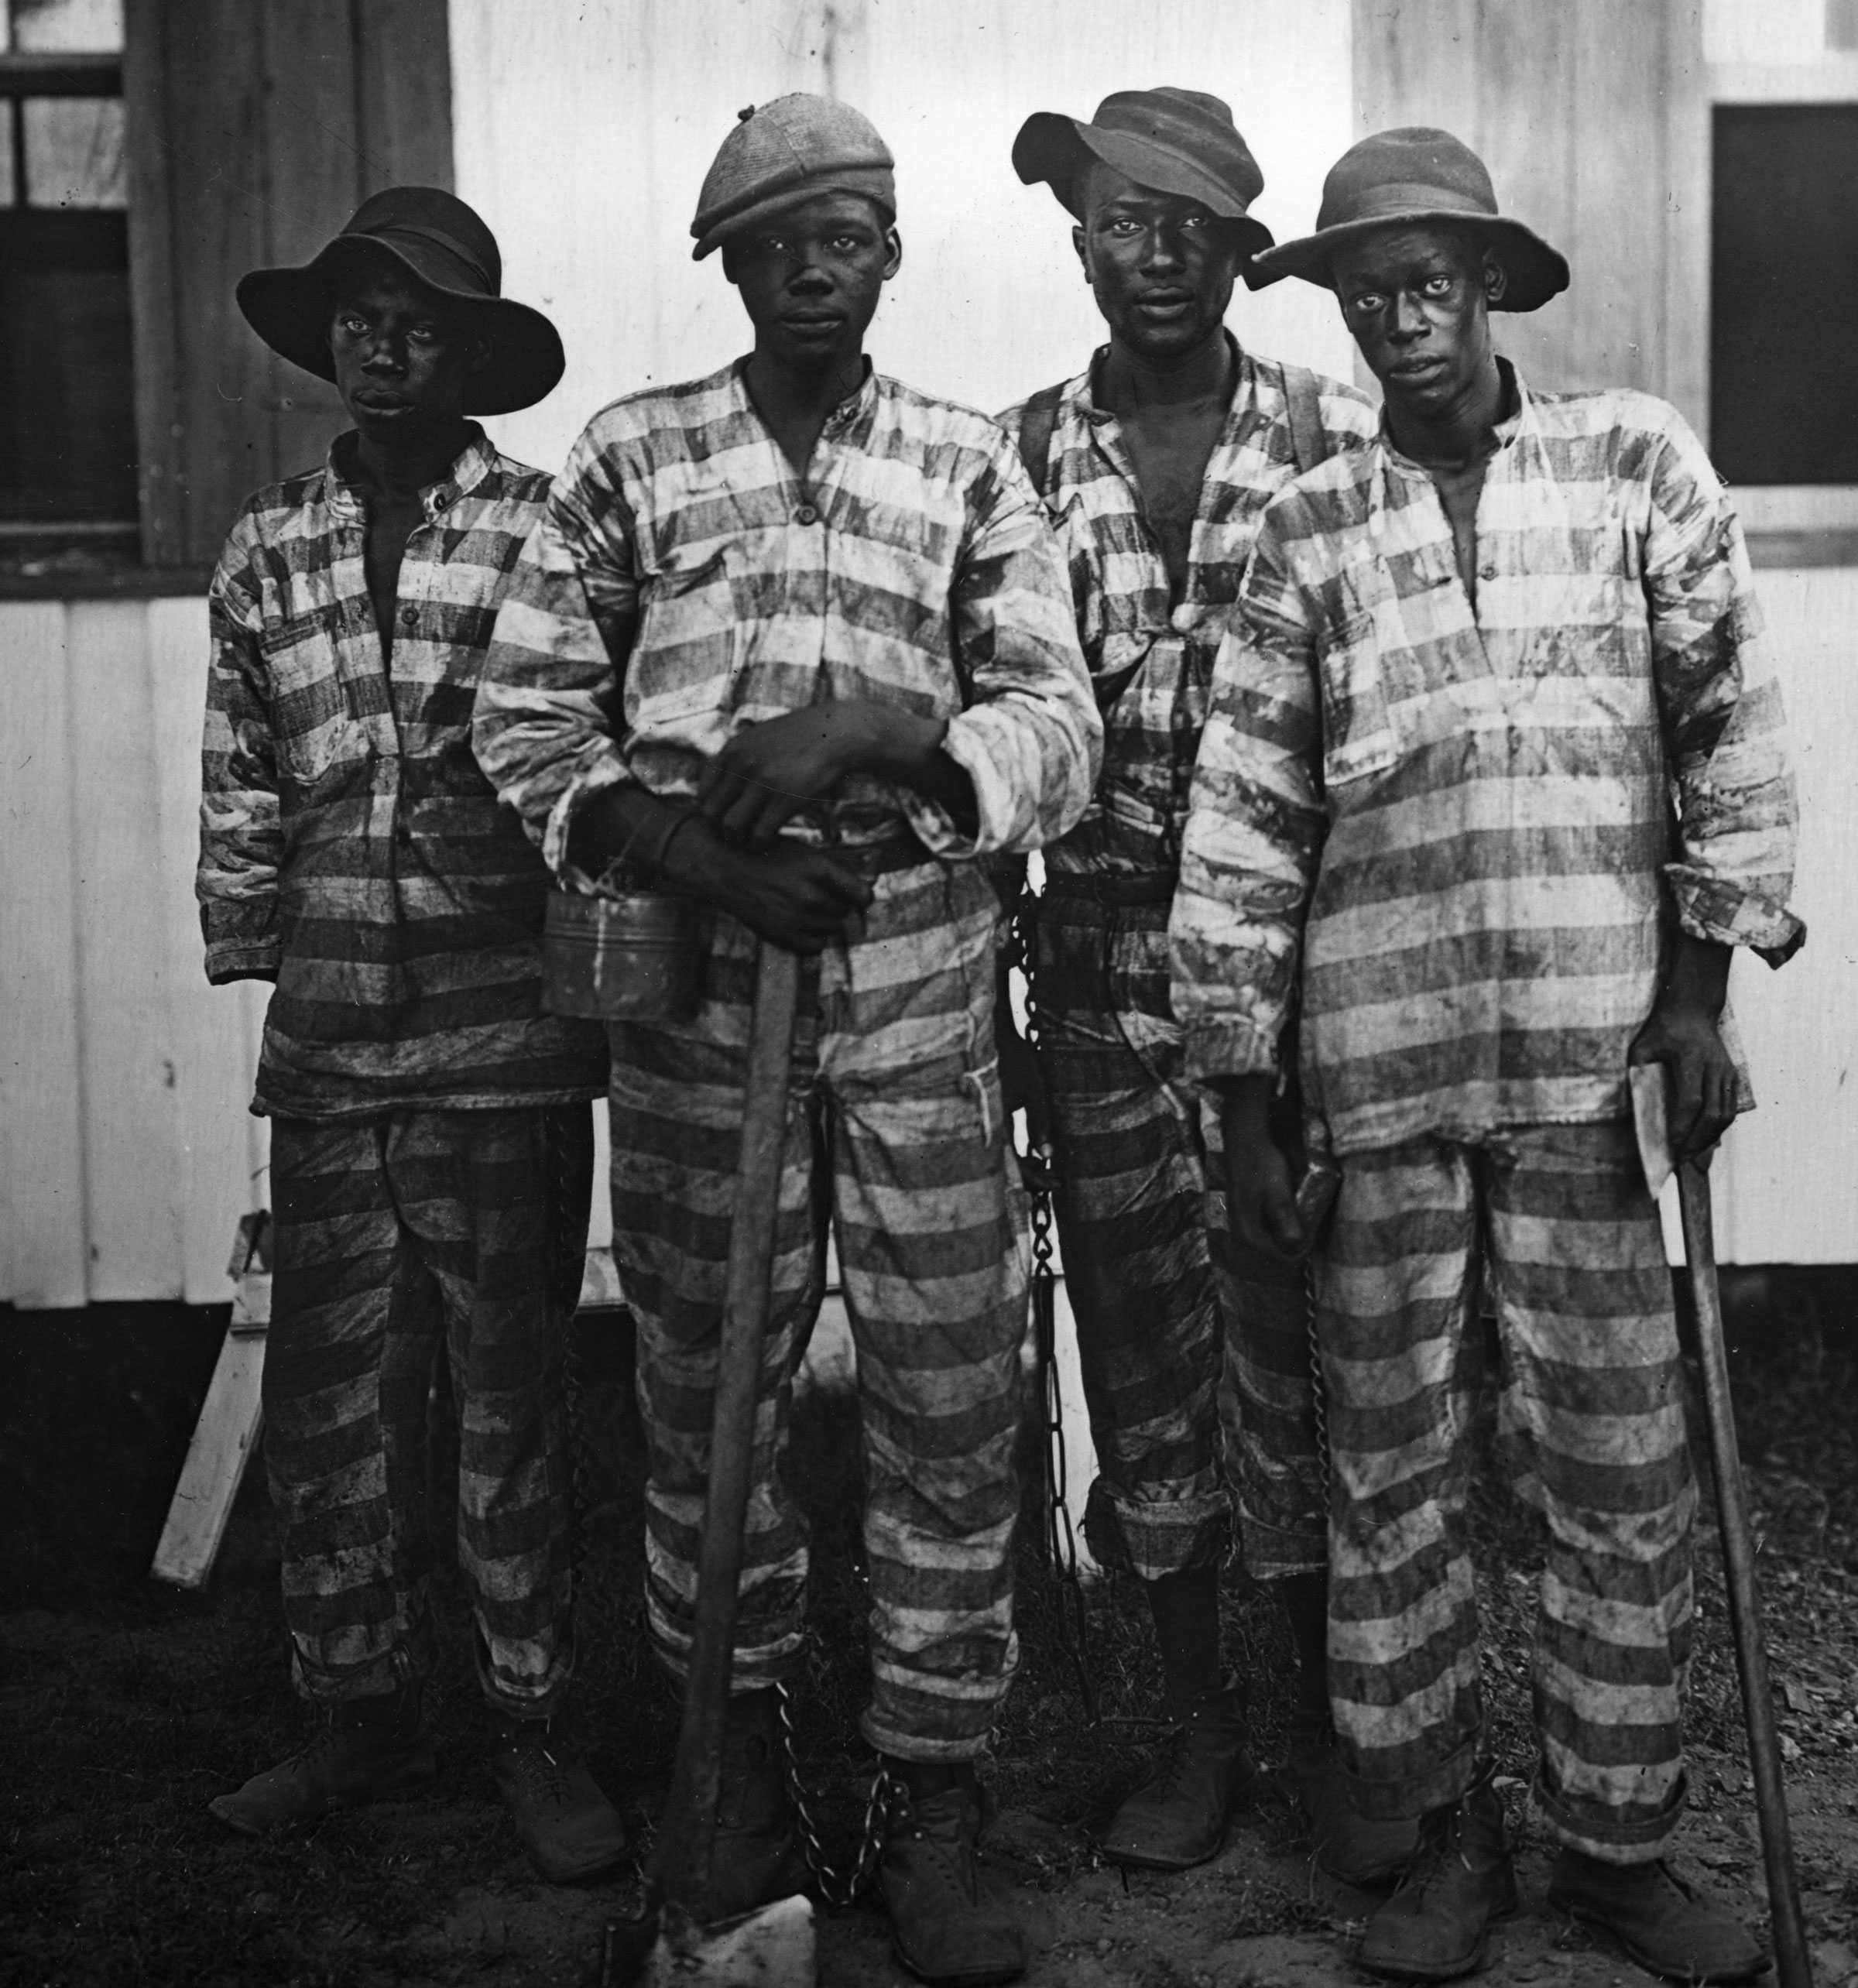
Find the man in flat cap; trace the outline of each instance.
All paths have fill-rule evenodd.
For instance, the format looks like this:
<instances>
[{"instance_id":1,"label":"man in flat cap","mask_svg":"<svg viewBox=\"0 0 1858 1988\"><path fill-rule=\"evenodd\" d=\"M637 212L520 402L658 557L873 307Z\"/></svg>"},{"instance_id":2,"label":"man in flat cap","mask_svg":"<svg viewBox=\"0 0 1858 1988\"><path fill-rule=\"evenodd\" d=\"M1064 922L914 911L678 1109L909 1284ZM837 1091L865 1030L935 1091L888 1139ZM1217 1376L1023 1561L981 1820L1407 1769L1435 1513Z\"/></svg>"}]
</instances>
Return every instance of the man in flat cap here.
<instances>
[{"instance_id":1,"label":"man in flat cap","mask_svg":"<svg viewBox=\"0 0 1858 1988\"><path fill-rule=\"evenodd\" d=\"M321 1719L307 1747L211 1806L229 1827L261 1834L429 1780L435 1770L423 1689L435 1659L427 1584L426 1407L435 1360L444 1352L458 1424L458 1551L472 1604L478 1675L492 1718L489 1763L533 1861L545 1877L577 1878L614 1863L626 1848L619 1819L589 1774L561 1717L574 1659L561 1345L578 1294L593 1172L591 1102L604 1083L605 1046L598 1028L542 1013L539 941L548 874L472 758L469 718L497 608L547 489L545 477L499 454L470 416L513 411L545 397L564 368L560 339L542 314L500 295L497 244L475 212L443 190L401 187L372 196L308 266L251 272L237 290L246 319L276 351L338 387L351 422L321 467L255 494L235 524L213 580L198 887L209 979L272 982L254 1110L270 1116L274 1285L263 1383L266 1456L283 1537L284 1602L297 1686Z\"/></svg>"},{"instance_id":2,"label":"man in flat cap","mask_svg":"<svg viewBox=\"0 0 1858 1988\"><path fill-rule=\"evenodd\" d=\"M1246 1567L1284 1600L1299 1655L1291 1777L1325 1866L1358 1883L1385 1876L1404 1862L1412 1832L1359 1817L1336 1765L1325 1683L1324 1477L1314 1428L1304 1268L1232 1244L1223 1217L1217 1099L1188 1079L1167 983L1166 924L1213 660L1266 502L1297 471L1372 434L1372 409L1353 389L1243 349L1224 324L1237 277L1272 236L1248 211L1263 179L1223 101L1166 87L1109 96L1090 122L1044 112L1026 122L1012 154L1022 180L1047 183L1075 221L1072 239L1110 337L1082 372L1006 413L1068 554L1075 618L1106 730L1103 777L1083 820L1046 854L1043 896L1027 894L1039 1028L1037 1058L1054 1138L1056 1209L1099 1469L1085 1522L1097 1559L1139 1575L1152 1609L1174 1731L1152 1774L1120 1807L1102 1840L1106 1853L1126 1864L1180 1870L1218 1853L1229 1811L1249 1784L1246 1684L1221 1666L1219 1582L1237 1509Z\"/></svg>"},{"instance_id":3,"label":"man in flat cap","mask_svg":"<svg viewBox=\"0 0 1858 1988\"><path fill-rule=\"evenodd\" d=\"M693 228L700 258L716 248L755 328L752 354L704 379L623 398L595 417L557 482L501 615L475 728L478 756L557 868L629 872L698 899L708 951L694 1021L612 1025L615 1251L635 1314L649 1455L647 1608L656 1649L679 1676L689 1650L757 937L805 955L747 1551L736 1634L715 1866L722 1910L747 1909L795 1887L794 1829L783 1780L777 1692L801 1658L807 1544L783 1471L790 1371L818 1311L826 1225L834 1224L862 1399L873 1686L862 1729L881 1755L882 1890L901 1958L931 1982L1010 1980L1025 1963L1020 1931L977 1868L978 1759L1015 1663L1010 1570L1026 1291L1006 1184L1005 1124L992 1030L996 900L979 857L1040 846L1077 821L1095 777L1102 735L1073 632L1061 560L1010 442L989 422L872 372L863 336L900 255L890 153L867 120L845 105L794 94L746 114L711 167Z\"/></svg>"},{"instance_id":4,"label":"man in flat cap","mask_svg":"<svg viewBox=\"0 0 1858 1988\"><path fill-rule=\"evenodd\" d=\"M1664 1065L1678 1156L1704 1156L1750 1099L1723 1026L1726 979L1736 946L1780 964L1803 937L1788 908L1795 812L1741 530L1702 447L1673 407L1637 392L1537 392L1492 348L1491 311L1537 308L1567 285L1562 257L1499 207L1483 163L1446 132L1404 129L1363 140L1331 172L1315 235L1267 253L1264 266L1330 287L1386 401L1375 443L1303 475L1267 509L1216 683L1196 776L1172 927L1174 990L1194 1071L1225 1090L1231 1217L1250 1244L1292 1253L1304 1240L1268 1114L1284 1016L1297 998L1309 1136L1338 1156L1343 1180L1315 1283L1332 1447L1330 1678L1346 1763L1367 1813L1421 1818L1421 1849L1402 1887L1370 1921L1359 1959L1391 1979L1446 1979L1481 1964L1489 1924L1517 1901L1483 1726L1458 1357L1489 1290L1505 1355L1502 1424L1548 1530L1534 1661L1537 1813L1559 1846L1548 1903L1609 1929L1642 1966L1687 1982L1745 1979L1764 1965L1749 1931L1675 1875L1664 1857L1685 1800L1680 1706L1692 1632L1691 1479L1670 1274L1629 1116L1628 1066Z\"/></svg>"}]
</instances>

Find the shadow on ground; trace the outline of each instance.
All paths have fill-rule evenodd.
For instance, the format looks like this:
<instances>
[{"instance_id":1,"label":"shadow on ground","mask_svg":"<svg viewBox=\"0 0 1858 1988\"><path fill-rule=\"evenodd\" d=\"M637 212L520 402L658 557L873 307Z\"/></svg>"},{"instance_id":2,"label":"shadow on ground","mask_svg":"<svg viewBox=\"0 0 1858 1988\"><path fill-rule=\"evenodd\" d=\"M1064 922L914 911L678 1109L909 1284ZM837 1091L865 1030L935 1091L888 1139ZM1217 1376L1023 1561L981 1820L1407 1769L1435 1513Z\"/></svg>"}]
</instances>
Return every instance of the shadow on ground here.
<instances>
[{"instance_id":1,"label":"shadow on ground","mask_svg":"<svg viewBox=\"0 0 1858 1988\"><path fill-rule=\"evenodd\" d=\"M256 1474L242 1495L211 1590L184 1596L149 1582L146 1565L225 1323L225 1311L128 1306L0 1319L0 1983L243 1984L324 1988L596 1983L602 1927L632 1902L632 1877L570 1890L536 1883L513 1844L485 1774L461 1594L443 1549L451 1518L438 1496L441 1778L424 1799L340 1816L306 1835L257 1844L227 1835L205 1814L208 1798L287 1751L299 1733L275 1602L276 1549ZM1098 1863L1091 1832L1140 1771L1160 1705L1140 1598L1113 1580L1088 1591L1089 1659L1103 1721L1090 1729L1060 1633L1061 1590L1037 1560L1029 1525L1020 1555L1023 1664L1000 1730L990 1853L1013 1880L1038 1949L1033 1988L1319 1988L1365 1981L1349 1957L1367 1900L1317 1879L1287 1811L1266 1787L1215 1863L1179 1878L1123 1876ZM1757 1513L1802 1880L1822 1988L1858 1976L1858 1336L1847 1312L1850 1283L1777 1274L1741 1287L1736 1388ZM674 1727L667 1691L643 1650L638 1616L639 1461L625 1327L610 1316L578 1323L585 1539L578 1709L598 1773L645 1846L668 1774ZM843 1858L853 1850L871 1764L856 1737L865 1646L856 1551L856 1411L847 1400L814 1395L799 1410L794 1470L815 1529L814 1633L797 1705L801 1746L828 1847ZM1548 1847L1527 1813L1527 1637L1539 1552L1532 1520L1485 1471L1473 1502L1493 1735L1522 1849L1524 1913L1497 1937L1489 1981L1598 1988L1645 1979L1630 1963L1541 1911ZM1751 1912L1760 1909L1761 1873L1713 1534L1705 1533L1691 1723L1693 1806L1679 1848L1690 1872ZM1260 1756L1280 1756L1291 1652L1269 1596L1231 1575L1228 1656L1252 1685ZM900 1982L881 1917L858 1907L821 1921L821 1980L829 1986ZM437 1483L447 1462L441 1404Z\"/></svg>"}]
</instances>

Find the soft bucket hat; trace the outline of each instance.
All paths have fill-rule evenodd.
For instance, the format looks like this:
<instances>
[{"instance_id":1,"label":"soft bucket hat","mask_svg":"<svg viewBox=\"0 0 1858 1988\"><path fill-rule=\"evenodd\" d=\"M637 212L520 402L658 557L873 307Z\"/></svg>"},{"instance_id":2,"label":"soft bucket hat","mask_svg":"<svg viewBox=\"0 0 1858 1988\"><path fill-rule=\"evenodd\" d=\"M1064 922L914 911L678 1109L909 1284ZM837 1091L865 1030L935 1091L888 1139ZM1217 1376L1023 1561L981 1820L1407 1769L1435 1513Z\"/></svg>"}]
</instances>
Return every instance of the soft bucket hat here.
<instances>
[{"instance_id":1,"label":"soft bucket hat","mask_svg":"<svg viewBox=\"0 0 1858 1988\"><path fill-rule=\"evenodd\" d=\"M469 305L478 327L492 341L489 364L472 374L465 413L489 416L515 411L542 400L560 379L565 363L561 341L552 323L540 312L500 294L501 259L494 235L473 209L450 193L431 187L401 187L387 189L366 199L341 231L310 262L298 267L261 269L242 277L235 294L246 320L269 346L293 363L327 381L335 377L327 341L332 278L342 259L360 245L384 252L415 279L449 301Z\"/></svg>"},{"instance_id":2,"label":"soft bucket hat","mask_svg":"<svg viewBox=\"0 0 1858 1988\"><path fill-rule=\"evenodd\" d=\"M1078 185L1084 167L1100 159L1142 187L1195 200L1215 215L1236 224L1246 256L1270 247L1274 238L1267 227L1249 215L1250 204L1263 190L1263 177L1223 101L1209 94L1165 85L1150 90L1117 92L1105 98L1089 122L1058 113L1038 112L1025 120L1012 146L1012 163L1023 183L1047 183L1068 211L1082 220Z\"/></svg>"},{"instance_id":3,"label":"soft bucket hat","mask_svg":"<svg viewBox=\"0 0 1858 1988\"><path fill-rule=\"evenodd\" d=\"M1536 310L1568 286L1569 268L1563 256L1524 224L1500 212L1490 176L1480 159L1459 139L1444 130L1411 126L1377 133L1356 143L1337 162L1325 180L1315 232L1262 252L1259 266L1279 275L1294 275L1328 288L1330 259L1339 245L1383 227L1440 223L1469 225L1492 248L1509 276L1504 296L1494 307L1519 311Z\"/></svg>"},{"instance_id":4,"label":"soft bucket hat","mask_svg":"<svg viewBox=\"0 0 1858 1988\"><path fill-rule=\"evenodd\" d=\"M740 112L737 125L724 140L703 182L691 232L696 239L694 259L707 257L728 237L821 194L845 192L869 198L893 222L896 212L893 155L870 121L850 106L810 93L794 93Z\"/></svg>"}]
</instances>

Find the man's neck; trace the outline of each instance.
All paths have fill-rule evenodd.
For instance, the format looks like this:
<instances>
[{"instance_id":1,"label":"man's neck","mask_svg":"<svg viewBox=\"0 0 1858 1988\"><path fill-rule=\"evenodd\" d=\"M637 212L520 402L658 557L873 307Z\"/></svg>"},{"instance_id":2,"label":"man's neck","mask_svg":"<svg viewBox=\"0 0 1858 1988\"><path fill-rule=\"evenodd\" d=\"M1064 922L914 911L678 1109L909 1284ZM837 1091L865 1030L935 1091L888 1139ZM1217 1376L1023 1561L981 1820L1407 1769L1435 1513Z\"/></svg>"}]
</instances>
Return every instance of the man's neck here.
<instances>
[{"instance_id":1,"label":"man's neck","mask_svg":"<svg viewBox=\"0 0 1858 1988\"><path fill-rule=\"evenodd\" d=\"M757 347L743 366L744 384L751 401L797 471L803 475L814 445L833 410L859 392L865 377L866 362L861 348L848 355L835 355L818 367L795 368Z\"/></svg>"},{"instance_id":2,"label":"man's neck","mask_svg":"<svg viewBox=\"0 0 1858 1988\"><path fill-rule=\"evenodd\" d=\"M1098 392L1107 411L1120 414L1146 408L1230 400L1236 376L1235 348L1222 327L1188 351L1164 363L1148 360L1132 351L1112 334L1098 383Z\"/></svg>"},{"instance_id":3,"label":"man's neck","mask_svg":"<svg viewBox=\"0 0 1858 1988\"><path fill-rule=\"evenodd\" d=\"M358 432L350 466L353 482L366 494L390 501L417 499L421 492L444 479L471 437L469 423L461 418L454 426L424 436L386 441Z\"/></svg>"},{"instance_id":4,"label":"man's neck","mask_svg":"<svg viewBox=\"0 0 1858 1988\"><path fill-rule=\"evenodd\" d=\"M1404 455L1428 468L1450 470L1465 468L1488 454L1496 447L1496 428L1508 413L1508 386L1493 355L1452 402L1441 408L1419 413L1404 406L1393 394L1387 397L1387 415L1394 442Z\"/></svg>"}]
</instances>

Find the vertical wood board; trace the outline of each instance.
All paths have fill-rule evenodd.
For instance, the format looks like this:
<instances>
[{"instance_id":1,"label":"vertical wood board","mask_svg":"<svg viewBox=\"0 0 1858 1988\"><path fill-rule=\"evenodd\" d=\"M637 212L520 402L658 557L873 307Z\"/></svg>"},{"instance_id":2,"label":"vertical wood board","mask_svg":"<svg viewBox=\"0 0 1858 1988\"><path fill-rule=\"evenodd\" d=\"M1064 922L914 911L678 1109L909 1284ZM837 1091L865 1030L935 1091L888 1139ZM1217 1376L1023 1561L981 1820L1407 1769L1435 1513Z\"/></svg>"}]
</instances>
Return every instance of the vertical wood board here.
<instances>
[{"instance_id":1,"label":"vertical wood board","mask_svg":"<svg viewBox=\"0 0 1858 1988\"><path fill-rule=\"evenodd\" d=\"M0 603L0 820L6 831L0 841L0 1216L8 1228L9 1283L2 1294L22 1307L74 1307L87 1301L85 1198L68 694L65 656L67 610L58 603Z\"/></svg>"},{"instance_id":2,"label":"vertical wood board","mask_svg":"<svg viewBox=\"0 0 1858 1988\"><path fill-rule=\"evenodd\" d=\"M185 514L180 478L181 448L173 414L178 392L173 192L167 135L166 45L162 0L125 0L123 67L131 296L142 553L144 562L157 567L179 564L185 555Z\"/></svg>"},{"instance_id":3,"label":"vertical wood board","mask_svg":"<svg viewBox=\"0 0 1858 1988\"><path fill-rule=\"evenodd\" d=\"M454 183L451 105L452 84L445 0L356 0L357 73L361 188L365 194L389 185L416 184L452 189Z\"/></svg>"},{"instance_id":4,"label":"vertical wood board","mask_svg":"<svg viewBox=\"0 0 1858 1988\"><path fill-rule=\"evenodd\" d=\"M168 1023L164 899L156 793L156 740L144 602L134 601L74 603L67 611L67 680L71 717L69 799L76 872L76 920L89 1295L94 1301L178 1298L182 1288L176 1078Z\"/></svg>"}]
</instances>

